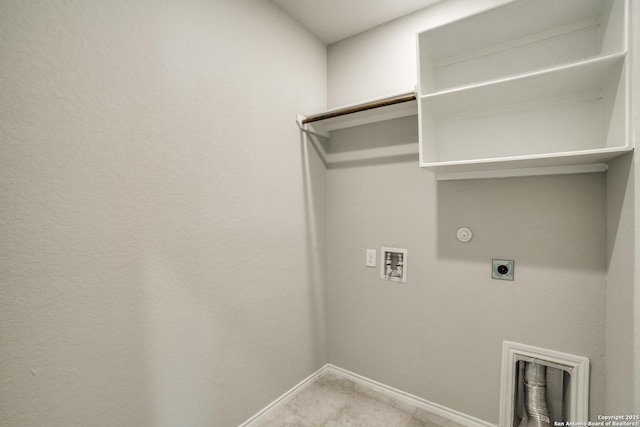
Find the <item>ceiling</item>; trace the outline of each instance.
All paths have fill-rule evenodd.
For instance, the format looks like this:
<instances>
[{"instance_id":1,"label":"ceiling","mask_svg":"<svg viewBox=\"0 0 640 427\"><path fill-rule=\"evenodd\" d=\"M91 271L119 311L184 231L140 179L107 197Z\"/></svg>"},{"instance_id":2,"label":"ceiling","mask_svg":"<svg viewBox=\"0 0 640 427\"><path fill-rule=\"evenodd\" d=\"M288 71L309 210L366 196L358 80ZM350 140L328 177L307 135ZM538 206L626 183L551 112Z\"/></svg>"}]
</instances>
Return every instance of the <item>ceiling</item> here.
<instances>
[{"instance_id":1,"label":"ceiling","mask_svg":"<svg viewBox=\"0 0 640 427\"><path fill-rule=\"evenodd\" d=\"M300 22L325 43L329 44L426 7L442 0L271 0Z\"/></svg>"}]
</instances>

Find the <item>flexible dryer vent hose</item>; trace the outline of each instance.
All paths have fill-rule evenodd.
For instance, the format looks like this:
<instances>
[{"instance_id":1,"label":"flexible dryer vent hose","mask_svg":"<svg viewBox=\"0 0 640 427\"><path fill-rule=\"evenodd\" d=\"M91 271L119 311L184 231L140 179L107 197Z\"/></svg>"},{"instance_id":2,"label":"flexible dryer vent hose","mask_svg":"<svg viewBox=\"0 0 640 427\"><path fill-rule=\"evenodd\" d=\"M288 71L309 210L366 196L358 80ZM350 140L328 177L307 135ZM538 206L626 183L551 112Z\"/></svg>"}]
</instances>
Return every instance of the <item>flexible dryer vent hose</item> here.
<instances>
[{"instance_id":1,"label":"flexible dryer vent hose","mask_svg":"<svg viewBox=\"0 0 640 427\"><path fill-rule=\"evenodd\" d=\"M527 427L550 427L550 422L549 411L546 398L546 367L543 365L527 362L525 369L524 387L525 393L525 408L528 420Z\"/></svg>"}]
</instances>

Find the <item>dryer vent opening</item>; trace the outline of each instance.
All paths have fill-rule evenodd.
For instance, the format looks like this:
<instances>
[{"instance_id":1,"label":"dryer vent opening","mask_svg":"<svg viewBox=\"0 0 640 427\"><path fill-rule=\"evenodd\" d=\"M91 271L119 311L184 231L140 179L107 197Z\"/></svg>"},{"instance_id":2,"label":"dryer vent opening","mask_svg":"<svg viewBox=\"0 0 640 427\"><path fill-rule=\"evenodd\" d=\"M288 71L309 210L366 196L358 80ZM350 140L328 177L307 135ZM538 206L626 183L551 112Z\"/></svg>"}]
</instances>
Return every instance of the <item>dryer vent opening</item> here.
<instances>
[{"instance_id":1,"label":"dryer vent opening","mask_svg":"<svg viewBox=\"0 0 640 427\"><path fill-rule=\"evenodd\" d=\"M556 423L565 423L569 421L588 422L589 370L589 359L584 357L517 343L504 341L503 345L502 364L502 380L500 406L500 426L511 427L552 427Z\"/></svg>"},{"instance_id":2,"label":"dryer vent opening","mask_svg":"<svg viewBox=\"0 0 640 427\"><path fill-rule=\"evenodd\" d=\"M562 368L545 365L544 361L531 361L519 360L516 364L516 384L514 384L514 415L512 427L551 427L556 421L567 422L569 388L570 378L569 367Z\"/></svg>"}]
</instances>

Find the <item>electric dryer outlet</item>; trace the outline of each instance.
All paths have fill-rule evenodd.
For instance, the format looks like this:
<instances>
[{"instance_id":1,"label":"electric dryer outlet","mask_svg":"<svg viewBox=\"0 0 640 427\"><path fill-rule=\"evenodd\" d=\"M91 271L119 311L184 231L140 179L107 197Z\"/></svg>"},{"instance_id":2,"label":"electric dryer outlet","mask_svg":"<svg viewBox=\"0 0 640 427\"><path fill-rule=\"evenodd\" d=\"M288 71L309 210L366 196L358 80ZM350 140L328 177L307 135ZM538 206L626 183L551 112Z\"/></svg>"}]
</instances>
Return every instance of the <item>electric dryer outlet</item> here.
<instances>
[{"instance_id":1,"label":"electric dryer outlet","mask_svg":"<svg viewBox=\"0 0 640 427\"><path fill-rule=\"evenodd\" d=\"M512 260L492 259L492 279L507 280L514 281L514 261Z\"/></svg>"}]
</instances>

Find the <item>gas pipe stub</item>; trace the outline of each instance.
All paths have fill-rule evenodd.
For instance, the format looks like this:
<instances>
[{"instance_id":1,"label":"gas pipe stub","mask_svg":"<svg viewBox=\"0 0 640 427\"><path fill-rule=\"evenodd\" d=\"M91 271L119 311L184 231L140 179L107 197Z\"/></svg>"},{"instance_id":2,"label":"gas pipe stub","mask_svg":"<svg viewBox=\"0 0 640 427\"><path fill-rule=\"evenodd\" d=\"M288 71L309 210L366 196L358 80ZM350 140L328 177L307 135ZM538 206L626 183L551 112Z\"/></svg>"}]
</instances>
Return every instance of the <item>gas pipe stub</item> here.
<instances>
[{"instance_id":1,"label":"gas pipe stub","mask_svg":"<svg viewBox=\"0 0 640 427\"><path fill-rule=\"evenodd\" d=\"M462 227L457 230L457 231L456 235L458 240L463 243L467 243L468 242L472 239L473 235L472 231L468 228L466 227Z\"/></svg>"}]
</instances>

